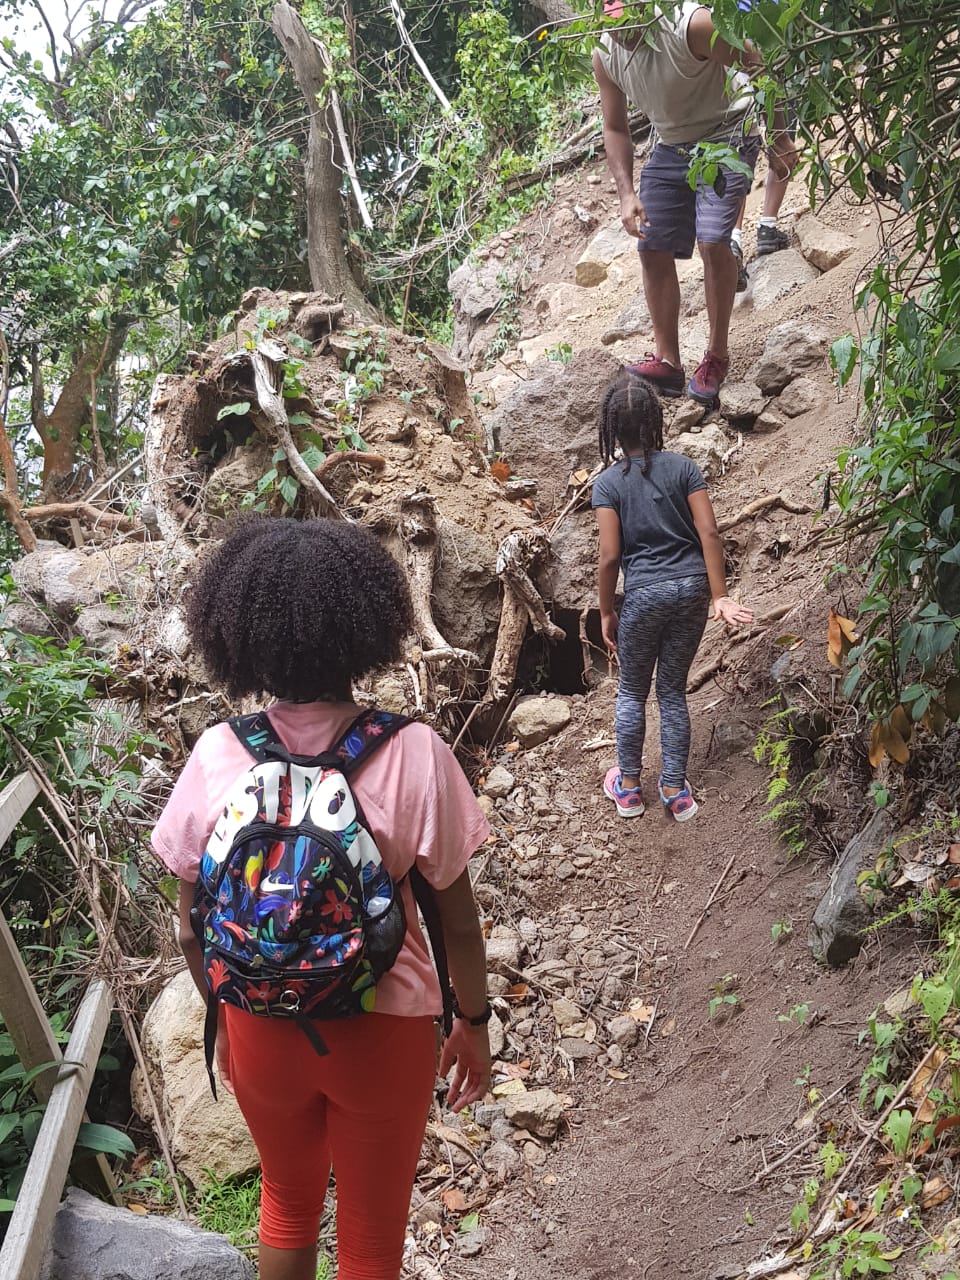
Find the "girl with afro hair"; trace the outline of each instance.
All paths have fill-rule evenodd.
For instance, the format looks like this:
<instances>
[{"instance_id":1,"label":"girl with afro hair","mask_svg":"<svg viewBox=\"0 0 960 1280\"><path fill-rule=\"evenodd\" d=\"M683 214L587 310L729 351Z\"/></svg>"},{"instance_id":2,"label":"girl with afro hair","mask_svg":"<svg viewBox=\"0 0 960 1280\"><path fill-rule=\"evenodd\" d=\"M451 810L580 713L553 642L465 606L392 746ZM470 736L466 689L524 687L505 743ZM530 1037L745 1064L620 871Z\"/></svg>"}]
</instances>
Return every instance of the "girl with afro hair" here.
<instances>
[{"instance_id":1,"label":"girl with afro hair","mask_svg":"<svg viewBox=\"0 0 960 1280\"><path fill-rule=\"evenodd\" d=\"M455 1021L440 1056L439 1072L451 1077L445 1101L455 1112L484 1096L491 1078L484 947L467 868L468 859L489 835L489 826L453 753L427 725L412 722L387 738L351 778L351 787L385 866L404 899L407 924L398 958L376 985L375 1012L321 1023L327 1053L321 1057L295 1020L259 1016L220 1002L216 1057L221 1079L235 1095L261 1156L260 1280L316 1280L318 1230L332 1166L336 1177L339 1280L398 1280L412 1188L437 1072L435 1019L441 1010L441 991L418 921L408 874L415 865L434 890L456 999ZM288 752L315 757L333 745L360 713L351 689L360 678L401 659L413 617L404 574L371 533L345 521L256 519L243 523L203 561L189 595L187 629L211 677L232 699L270 694L269 724ZM226 721L201 735L151 837L162 860L180 879L180 942L195 982L206 1000L201 948L190 923L200 860L229 792L253 761Z\"/></svg>"},{"instance_id":2,"label":"girl with afro hair","mask_svg":"<svg viewBox=\"0 0 960 1280\"><path fill-rule=\"evenodd\" d=\"M619 682L616 708L617 764L606 773L604 791L622 817L639 817L644 811L641 775L646 724L645 706L656 667L656 694L659 707L662 767L657 790L664 808L679 822L694 818L698 807L686 778L691 732L685 691L687 676L712 607L713 618L735 626L753 621L753 613L727 595L723 548L703 476L690 458L664 450L662 409L651 384L624 370L606 390L599 418L599 448L605 468L594 484L592 497L599 528L599 598L603 641L618 658ZM624 598L619 616L615 608L615 593L621 567L624 575Z\"/></svg>"}]
</instances>

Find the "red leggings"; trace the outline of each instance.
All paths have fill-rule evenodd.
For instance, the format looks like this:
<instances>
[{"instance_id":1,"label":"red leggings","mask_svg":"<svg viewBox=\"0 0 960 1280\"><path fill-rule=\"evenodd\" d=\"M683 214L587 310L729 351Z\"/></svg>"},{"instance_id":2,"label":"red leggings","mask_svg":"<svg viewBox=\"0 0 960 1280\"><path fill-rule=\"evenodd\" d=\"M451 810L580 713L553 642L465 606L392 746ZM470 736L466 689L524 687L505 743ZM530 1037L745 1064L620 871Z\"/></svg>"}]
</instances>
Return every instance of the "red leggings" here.
<instances>
[{"instance_id":1,"label":"red leggings","mask_svg":"<svg viewBox=\"0 0 960 1280\"><path fill-rule=\"evenodd\" d=\"M305 1248L316 1243L332 1163L336 1179L339 1280L398 1280L412 1189L435 1080L437 1042L432 1018L372 1014L323 1024L322 1035L331 1052L319 1057L301 1028L290 1022L266 1019L226 1006L231 1072L237 1099L259 1152L262 1165L260 1240L278 1249Z\"/></svg>"}]
</instances>

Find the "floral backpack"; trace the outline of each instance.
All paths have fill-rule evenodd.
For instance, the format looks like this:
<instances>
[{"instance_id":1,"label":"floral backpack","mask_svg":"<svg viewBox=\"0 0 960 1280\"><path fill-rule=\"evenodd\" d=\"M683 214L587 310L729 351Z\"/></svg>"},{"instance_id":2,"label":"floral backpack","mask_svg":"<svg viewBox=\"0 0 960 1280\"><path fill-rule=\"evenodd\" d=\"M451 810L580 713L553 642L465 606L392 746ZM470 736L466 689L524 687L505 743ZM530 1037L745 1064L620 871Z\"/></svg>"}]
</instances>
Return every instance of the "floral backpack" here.
<instances>
[{"instance_id":1,"label":"floral backpack","mask_svg":"<svg viewBox=\"0 0 960 1280\"><path fill-rule=\"evenodd\" d=\"M403 900L382 859L347 780L408 719L375 710L364 711L328 751L316 756L291 755L280 741L265 711L228 721L254 762L232 787L202 858L192 914L193 926L203 947L203 966L209 991L204 1037L208 1074L216 1098L213 1068L219 1002L223 1001L258 1016L296 1020L320 1055L328 1051L315 1022L365 1013L374 1009L377 981L397 960L407 927ZM414 870L409 877L428 926L447 1007L449 989L436 907L426 882Z\"/></svg>"}]
</instances>

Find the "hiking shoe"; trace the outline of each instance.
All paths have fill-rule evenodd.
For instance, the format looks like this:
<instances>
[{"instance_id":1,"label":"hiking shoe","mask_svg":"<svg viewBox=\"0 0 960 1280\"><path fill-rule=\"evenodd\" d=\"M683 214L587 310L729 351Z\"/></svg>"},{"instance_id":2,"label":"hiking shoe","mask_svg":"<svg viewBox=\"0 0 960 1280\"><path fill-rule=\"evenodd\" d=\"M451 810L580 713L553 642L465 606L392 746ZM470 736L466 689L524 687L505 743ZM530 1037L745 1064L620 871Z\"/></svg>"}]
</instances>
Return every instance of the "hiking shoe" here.
<instances>
[{"instance_id":1,"label":"hiking shoe","mask_svg":"<svg viewBox=\"0 0 960 1280\"><path fill-rule=\"evenodd\" d=\"M662 776L658 781L658 791L661 802L678 823L692 819L696 814L699 807L690 790L689 783L685 781L684 787L674 796L665 796L663 789L663 781Z\"/></svg>"},{"instance_id":2,"label":"hiking shoe","mask_svg":"<svg viewBox=\"0 0 960 1280\"><path fill-rule=\"evenodd\" d=\"M739 293L746 291L749 285L749 279L746 266L744 262L742 247L736 240L730 240L730 248L737 263L737 277L736 292Z\"/></svg>"},{"instance_id":3,"label":"hiking shoe","mask_svg":"<svg viewBox=\"0 0 960 1280\"><path fill-rule=\"evenodd\" d=\"M618 766L613 766L606 773L603 786L604 792L615 804L618 814L625 818L639 817L643 815L645 808L641 787L626 789L622 787L622 773Z\"/></svg>"},{"instance_id":4,"label":"hiking shoe","mask_svg":"<svg viewBox=\"0 0 960 1280\"><path fill-rule=\"evenodd\" d=\"M790 244L790 236L776 226L772 227L759 224L756 232L757 256L764 256L788 248Z\"/></svg>"},{"instance_id":5,"label":"hiking shoe","mask_svg":"<svg viewBox=\"0 0 960 1280\"><path fill-rule=\"evenodd\" d=\"M687 386L687 395L700 403L712 405L718 398L720 388L727 374L729 366L729 358L720 358L707 351L704 357Z\"/></svg>"},{"instance_id":6,"label":"hiking shoe","mask_svg":"<svg viewBox=\"0 0 960 1280\"><path fill-rule=\"evenodd\" d=\"M624 367L629 373L647 380L654 386L659 395L669 398L679 397L683 394L685 379L684 371L653 355L648 353L642 362L634 364L628 364Z\"/></svg>"}]
</instances>

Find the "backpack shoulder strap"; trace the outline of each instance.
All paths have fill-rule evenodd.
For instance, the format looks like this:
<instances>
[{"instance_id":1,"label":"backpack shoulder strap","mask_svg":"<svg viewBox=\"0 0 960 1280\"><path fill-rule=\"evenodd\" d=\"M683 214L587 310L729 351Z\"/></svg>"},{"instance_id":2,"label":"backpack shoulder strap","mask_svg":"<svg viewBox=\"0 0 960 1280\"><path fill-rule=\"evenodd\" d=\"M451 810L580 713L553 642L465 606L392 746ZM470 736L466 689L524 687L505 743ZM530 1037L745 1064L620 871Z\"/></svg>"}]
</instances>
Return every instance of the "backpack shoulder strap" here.
<instances>
[{"instance_id":1,"label":"backpack shoulder strap","mask_svg":"<svg viewBox=\"0 0 960 1280\"><path fill-rule=\"evenodd\" d=\"M288 761L289 753L279 739L266 711L261 710L252 714L230 718L227 722L247 752L257 761L261 763L279 759Z\"/></svg>"},{"instance_id":2,"label":"backpack shoulder strap","mask_svg":"<svg viewBox=\"0 0 960 1280\"><path fill-rule=\"evenodd\" d=\"M348 777L361 767L368 757L393 735L410 722L410 718L374 709L368 709L361 713L326 754L336 758L344 774Z\"/></svg>"}]
</instances>

